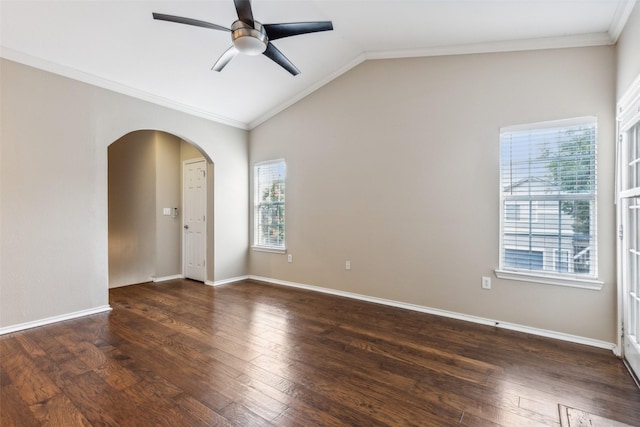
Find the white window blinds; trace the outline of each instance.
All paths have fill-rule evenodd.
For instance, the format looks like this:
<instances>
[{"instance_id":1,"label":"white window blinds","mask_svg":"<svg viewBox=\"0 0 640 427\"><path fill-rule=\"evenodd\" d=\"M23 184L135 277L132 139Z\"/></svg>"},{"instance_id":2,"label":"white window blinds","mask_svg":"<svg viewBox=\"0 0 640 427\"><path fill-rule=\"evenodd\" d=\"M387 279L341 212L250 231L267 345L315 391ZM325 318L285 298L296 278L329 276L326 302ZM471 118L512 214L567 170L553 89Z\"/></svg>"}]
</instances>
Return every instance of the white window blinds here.
<instances>
[{"instance_id":1,"label":"white window blinds","mask_svg":"<svg viewBox=\"0 0 640 427\"><path fill-rule=\"evenodd\" d=\"M583 118L504 128L500 132L501 160L500 177L501 211L501 232L500 269L548 275L593 278L597 277L596 215L596 118Z\"/></svg>"},{"instance_id":2,"label":"white window blinds","mask_svg":"<svg viewBox=\"0 0 640 427\"><path fill-rule=\"evenodd\" d=\"M268 161L254 164L254 247L285 250L285 184L286 166L284 160Z\"/></svg>"}]
</instances>

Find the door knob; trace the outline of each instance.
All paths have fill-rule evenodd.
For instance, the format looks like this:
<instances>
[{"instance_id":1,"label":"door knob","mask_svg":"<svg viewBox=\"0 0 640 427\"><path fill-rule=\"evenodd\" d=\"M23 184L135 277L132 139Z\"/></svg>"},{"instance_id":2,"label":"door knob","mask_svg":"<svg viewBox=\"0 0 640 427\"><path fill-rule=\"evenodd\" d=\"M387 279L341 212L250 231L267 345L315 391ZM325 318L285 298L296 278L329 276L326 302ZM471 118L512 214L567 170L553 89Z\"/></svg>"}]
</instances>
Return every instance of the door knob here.
<instances>
[{"instance_id":1,"label":"door knob","mask_svg":"<svg viewBox=\"0 0 640 427\"><path fill-rule=\"evenodd\" d=\"M186 223L184 226L184 229L189 229L189 227Z\"/></svg>"}]
</instances>

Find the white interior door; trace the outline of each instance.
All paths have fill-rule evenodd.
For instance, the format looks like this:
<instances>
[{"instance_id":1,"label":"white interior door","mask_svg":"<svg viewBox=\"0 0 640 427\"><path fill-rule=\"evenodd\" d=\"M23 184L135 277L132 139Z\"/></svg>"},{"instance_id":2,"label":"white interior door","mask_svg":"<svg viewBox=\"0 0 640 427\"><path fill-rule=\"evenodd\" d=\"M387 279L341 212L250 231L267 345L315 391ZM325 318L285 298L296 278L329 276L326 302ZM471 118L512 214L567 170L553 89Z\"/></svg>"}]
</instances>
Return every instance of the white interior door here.
<instances>
[{"instance_id":1,"label":"white interior door","mask_svg":"<svg viewBox=\"0 0 640 427\"><path fill-rule=\"evenodd\" d=\"M207 178L207 167L205 159L196 159L183 162L183 216L184 220L183 269L185 277L204 282L206 278L206 247L207 243L206 234Z\"/></svg>"},{"instance_id":2,"label":"white interior door","mask_svg":"<svg viewBox=\"0 0 640 427\"><path fill-rule=\"evenodd\" d=\"M619 190L618 195L618 217L620 225L619 268L619 277L622 287L621 292L623 355L628 365L635 375L640 379L640 225L640 96L637 101L638 105L637 113L630 116L622 115L623 119L620 123L621 138L618 152L619 156L618 179Z\"/></svg>"}]
</instances>

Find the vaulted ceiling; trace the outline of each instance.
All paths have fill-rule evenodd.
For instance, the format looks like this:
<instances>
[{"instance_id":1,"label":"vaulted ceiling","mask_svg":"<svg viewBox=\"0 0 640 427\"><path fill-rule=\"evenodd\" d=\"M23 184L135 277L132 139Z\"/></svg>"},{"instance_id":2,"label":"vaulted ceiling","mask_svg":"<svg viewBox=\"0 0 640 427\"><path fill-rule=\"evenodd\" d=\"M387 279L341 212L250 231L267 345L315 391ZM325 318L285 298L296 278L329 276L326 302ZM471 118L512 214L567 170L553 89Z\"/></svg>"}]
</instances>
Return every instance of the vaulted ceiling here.
<instances>
[{"instance_id":1,"label":"vaulted ceiling","mask_svg":"<svg viewBox=\"0 0 640 427\"><path fill-rule=\"evenodd\" d=\"M232 0L167 1L137 0L124 1L2 0L0 4L0 56L193 114L245 129L253 127L365 60L375 59L615 44L636 0L253 0L254 19L264 23L330 20L335 30L281 39L272 41L302 72L294 77L264 56L238 56L220 72L211 71L212 65L231 44L230 33L151 19L154 12L187 17L217 24L228 28L238 17Z\"/></svg>"}]
</instances>

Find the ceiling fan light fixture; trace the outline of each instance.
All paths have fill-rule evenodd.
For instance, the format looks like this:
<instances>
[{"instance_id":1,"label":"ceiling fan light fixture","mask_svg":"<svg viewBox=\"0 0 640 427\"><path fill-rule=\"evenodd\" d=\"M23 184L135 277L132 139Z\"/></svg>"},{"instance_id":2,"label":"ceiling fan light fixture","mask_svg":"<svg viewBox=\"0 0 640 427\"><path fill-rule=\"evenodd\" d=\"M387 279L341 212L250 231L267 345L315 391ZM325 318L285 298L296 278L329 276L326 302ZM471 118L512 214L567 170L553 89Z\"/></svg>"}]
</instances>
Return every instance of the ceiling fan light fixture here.
<instances>
[{"instance_id":1,"label":"ceiling fan light fixture","mask_svg":"<svg viewBox=\"0 0 640 427\"><path fill-rule=\"evenodd\" d=\"M266 50L267 44L256 38L249 36L237 37L233 42L236 49L240 52L247 55L253 56L261 54Z\"/></svg>"},{"instance_id":2,"label":"ceiling fan light fixture","mask_svg":"<svg viewBox=\"0 0 640 427\"><path fill-rule=\"evenodd\" d=\"M247 55L253 56L262 54L267 48L268 42L268 38L262 25L258 22L254 20L254 28L245 23L238 20L232 26L232 39L234 47L240 52Z\"/></svg>"}]
</instances>

